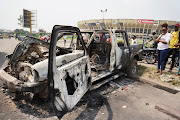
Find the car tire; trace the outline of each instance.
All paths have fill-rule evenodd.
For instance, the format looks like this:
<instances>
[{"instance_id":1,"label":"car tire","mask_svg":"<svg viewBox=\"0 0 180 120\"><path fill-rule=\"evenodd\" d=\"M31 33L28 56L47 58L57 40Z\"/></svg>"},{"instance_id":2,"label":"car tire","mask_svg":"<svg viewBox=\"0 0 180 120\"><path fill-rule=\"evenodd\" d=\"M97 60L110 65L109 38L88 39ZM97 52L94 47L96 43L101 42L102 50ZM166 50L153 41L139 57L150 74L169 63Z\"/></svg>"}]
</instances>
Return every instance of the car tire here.
<instances>
[{"instance_id":1,"label":"car tire","mask_svg":"<svg viewBox=\"0 0 180 120\"><path fill-rule=\"evenodd\" d=\"M130 65L127 67L126 72L126 73L129 78L133 78L136 77L137 71L137 60L135 59L133 59Z\"/></svg>"}]
</instances>

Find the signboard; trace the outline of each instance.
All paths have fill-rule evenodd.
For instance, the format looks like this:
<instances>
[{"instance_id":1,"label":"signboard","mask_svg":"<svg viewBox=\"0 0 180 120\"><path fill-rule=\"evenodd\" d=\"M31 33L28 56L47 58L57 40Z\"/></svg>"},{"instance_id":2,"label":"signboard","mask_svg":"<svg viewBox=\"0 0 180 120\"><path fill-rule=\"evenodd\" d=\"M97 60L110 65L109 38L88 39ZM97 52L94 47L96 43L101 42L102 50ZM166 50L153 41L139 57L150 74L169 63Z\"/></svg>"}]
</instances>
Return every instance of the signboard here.
<instances>
[{"instance_id":1,"label":"signboard","mask_svg":"<svg viewBox=\"0 0 180 120\"><path fill-rule=\"evenodd\" d=\"M154 24L154 20L141 19L138 19L137 22L140 23L150 24Z\"/></svg>"},{"instance_id":2,"label":"signboard","mask_svg":"<svg viewBox=\"0 0 180 120\"><path fill-rule=\"evenodd\" d=\"M23 23L23 27L25 27L30 28L31 24L31 11L30 11L23 9L23 18L24 16Z\"/></svg>"}]
</instances>

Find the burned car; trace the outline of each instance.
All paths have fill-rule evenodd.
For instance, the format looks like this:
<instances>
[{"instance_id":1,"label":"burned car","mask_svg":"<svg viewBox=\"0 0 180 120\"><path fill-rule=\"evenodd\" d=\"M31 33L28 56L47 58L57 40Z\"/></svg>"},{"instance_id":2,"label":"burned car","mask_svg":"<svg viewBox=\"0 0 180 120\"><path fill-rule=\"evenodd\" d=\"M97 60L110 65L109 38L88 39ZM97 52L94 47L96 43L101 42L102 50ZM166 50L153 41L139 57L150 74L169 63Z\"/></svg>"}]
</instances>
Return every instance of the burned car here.
<instances>
[{"instance_id":1,"label":"burned car","mask_svg":"<svg viewBox=\"0 0 180 120\"><path fill-rule=\"evenodd\" d=\"M104 80L107 82L118 77L124 73L131 77L135 76L137 71L137 60L139 60L139 51L138 46L130 46L126 32L122 30L104 30L84 31L80 31L78 27L56 25L53 27L50 44L41 40L31 37L27 37L20 43L16 47L13 53L7 56L9 58L9 62L7 66L0 70L0 77L3 82L10 91L19 93L23 93L30 92L34 94L38 94L43 98L50 96L56 110L58 114L60 111L64 113L70 110L75 106L85 93L95 85L99 83L105 83ZM68 38L67 43L70 45L63 46L63 38L65 35ZM88 40L85 44L82 35L83 33L88 34Z\"/></svg>"}]
</instances>

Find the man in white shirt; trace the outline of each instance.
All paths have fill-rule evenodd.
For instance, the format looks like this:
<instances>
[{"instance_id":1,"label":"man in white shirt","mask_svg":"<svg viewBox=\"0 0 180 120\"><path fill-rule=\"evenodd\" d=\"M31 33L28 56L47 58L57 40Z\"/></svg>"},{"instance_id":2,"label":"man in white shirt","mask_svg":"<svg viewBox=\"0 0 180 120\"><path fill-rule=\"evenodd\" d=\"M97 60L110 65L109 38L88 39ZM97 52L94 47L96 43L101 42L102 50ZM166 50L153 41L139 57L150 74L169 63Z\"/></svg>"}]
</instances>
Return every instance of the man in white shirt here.
<instances>
[{"instance_id":1,"label":"man in white shirt","mask_svg":"<svg viewBox=\"0 0 180 120\"><path fill-rule=\"evenodd\" d=\"M131 44L134 45L134 44L138 44L137 39L136 41L136 36L134 35L131 40Z\"/></svg>"}]
</instances>

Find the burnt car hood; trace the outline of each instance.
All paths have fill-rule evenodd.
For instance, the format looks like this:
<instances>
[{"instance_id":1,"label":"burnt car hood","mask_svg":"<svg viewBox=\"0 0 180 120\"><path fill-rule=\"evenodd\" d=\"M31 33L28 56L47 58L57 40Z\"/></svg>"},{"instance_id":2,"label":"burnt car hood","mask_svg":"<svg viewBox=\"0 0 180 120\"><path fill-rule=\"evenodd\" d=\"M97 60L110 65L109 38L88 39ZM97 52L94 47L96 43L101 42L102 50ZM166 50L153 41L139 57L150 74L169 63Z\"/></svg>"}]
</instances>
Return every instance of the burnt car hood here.
<instances>
[{"instance_id":1,"label":"burnt car hood","mask_svg":"<svg viewBox=\"0 0 180 120\"><path fill-rule=\"evenodd\" d=\"M18 78L15 77L9 74L6 69L9 66L15 66L15 62L22 56L26 53L30 45L36 43L36 44L44 46L49 47L50 44L41 40L31 37L25 37L24 40L17 45L12 54L8 55L9 60L8 66L6 66L5 68L1 69L0 76L1 80L5 81L7 83L12 83L13 85L17 85L18 82L16 81L19 81ZM30 65L33 71L35 71L38 75L38 81L43 81L47 79L48 71L48 58L44 60L43 60L32 65ZM61 55L56 57L56 65L59 67L68 63L82 56L83 56L84 52L81 50L75 50L72 52L67 54ZM62 48L58 47L56 47L60 49Z\"/></svg>"}]
</instances>

